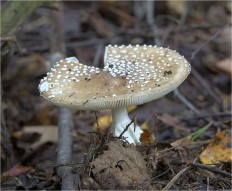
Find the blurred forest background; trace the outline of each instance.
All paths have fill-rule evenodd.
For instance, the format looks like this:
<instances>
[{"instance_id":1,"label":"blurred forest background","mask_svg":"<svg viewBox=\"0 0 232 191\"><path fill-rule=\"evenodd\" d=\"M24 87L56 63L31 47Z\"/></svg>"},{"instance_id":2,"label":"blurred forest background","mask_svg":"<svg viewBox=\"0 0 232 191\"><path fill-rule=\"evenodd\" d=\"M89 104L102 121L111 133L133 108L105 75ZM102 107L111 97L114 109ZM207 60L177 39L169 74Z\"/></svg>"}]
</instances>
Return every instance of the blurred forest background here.
<instances>
[{"instance_id":1,"label":"blurred forest background","mask_svg":"<svg viewBox=\"0 0 232 191\"><path fill-rule=\"evenodd\" d=\"M56 154L58 138L58 130L57 125L60 117L58 108L51 103L39 96L38 85L41 78L45 76L50 67L58 58L74 56L83 64L103 68L104 47L109 44L117 45L142 44L161 46L176 50L190 62L192 69L191 73L185 82L175 91L160 99L138 106L129 108L131 115L136 115L136 120L144 128L143 144L136 149L146 158L152 158L154 163L146 161L148 181L139 185L135 184L131 185L117 180L119 185L105 185L106 181L111 182L115 180L107 176L100 176L103 182L99 181L99 176L93 173L90 168L93 157L86 162L89 155L90 146L96 146L100 138L93 133L88 133L97 129L104 133L111 123L111 113L107 110L103 110L96 113L92 111L72 111L74 128L73 135L72 168L77 169L77 175L81 174L76 187L86 189L165 189L201 190L213 189L231 189L231 90L231 1L113 1L33 1L1 1L1 150L1 189L39 189L52 190L61 188L61 181L56 172ZM207 164L217 163L213 170L204 168ZM167 153L160 155L153 152L157 149ZM171 157L180 163L171 164ZM189 174L179 177L183 172ZM182 158L176 152L177 147L182 149L177 149ZM197 168L193 161L200 165ZM215 147L215 139L219 140ZM175 147L175 152L170 148ZM159 160L153 157L158 156Z\"/></svg>"}]
</instances>

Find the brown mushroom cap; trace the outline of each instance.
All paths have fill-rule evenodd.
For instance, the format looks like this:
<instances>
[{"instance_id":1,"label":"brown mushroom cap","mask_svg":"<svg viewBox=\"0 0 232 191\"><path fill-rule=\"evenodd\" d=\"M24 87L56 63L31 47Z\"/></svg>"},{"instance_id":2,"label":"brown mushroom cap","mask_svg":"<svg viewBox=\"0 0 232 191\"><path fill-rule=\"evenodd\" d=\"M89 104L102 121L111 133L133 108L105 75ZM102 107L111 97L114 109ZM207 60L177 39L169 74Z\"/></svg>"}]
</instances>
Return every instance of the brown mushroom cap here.
<instances>
[{"instance_id":1,"label":"brown mushroom cap","mask_svg":"<svg viewBox=\"0 0 232 191\"><path fill-rule=\"evenodd\" d=\"M67 58L61 61L49 72L45 78L41 80L39 87L40 92L43 97L53 102L57 105L65 107L83 110L96 110L100 109L121 107L125 106L142 104L161 97L178 87L186 78L190 72L190 66L184 57L172 50L165 48L145 45L143 46L135 45L137 46L113 46L109 45L106 49L105 56L105 66L103 70L95 67L81 64L75 57Z\"/></svg>"}]
</instances>

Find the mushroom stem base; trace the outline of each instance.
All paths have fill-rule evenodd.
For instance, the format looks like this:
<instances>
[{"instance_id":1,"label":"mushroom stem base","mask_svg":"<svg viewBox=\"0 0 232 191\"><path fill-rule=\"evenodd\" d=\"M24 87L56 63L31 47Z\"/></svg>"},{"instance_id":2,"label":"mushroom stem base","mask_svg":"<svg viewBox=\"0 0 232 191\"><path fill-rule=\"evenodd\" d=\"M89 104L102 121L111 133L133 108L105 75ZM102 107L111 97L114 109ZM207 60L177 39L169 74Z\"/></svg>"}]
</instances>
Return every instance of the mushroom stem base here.
<instances>
[{"instance_id":1,"label":"mushroom stem base","mask_svg":"<svg viewBox=\"0 0 232 191\"><path fill-rule=\"evenodd\" d=\"M140 137L142 132L143 132L140 127L131 122L131 119L130 119L128 115L127 108L125 107L119 107L121 108L116 108L112 109L112 114L113 122L111 128L111 134L112 132L114 136L120 136L120 135L130 123L132 124L128 127L128 128L126 132L124 132L123 137L126 137L126 139L129 143L133 143L135 144L140 143Z\"/></svg>"}]
</instances>

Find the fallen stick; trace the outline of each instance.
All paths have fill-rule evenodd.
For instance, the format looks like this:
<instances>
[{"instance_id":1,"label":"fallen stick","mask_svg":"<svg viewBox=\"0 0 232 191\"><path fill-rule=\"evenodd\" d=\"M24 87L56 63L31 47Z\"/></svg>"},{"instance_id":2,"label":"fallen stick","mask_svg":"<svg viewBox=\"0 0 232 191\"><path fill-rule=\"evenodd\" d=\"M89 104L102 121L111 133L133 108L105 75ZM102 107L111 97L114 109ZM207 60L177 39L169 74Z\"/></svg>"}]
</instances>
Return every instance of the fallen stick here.
<instances>
[{"instance_id":1,"label":"fallen stick","mask_svg":"<svg viewBox=\"0 0 232 191\"><path fill-rule=\"evenodd\" d=\"M185 105L198 116L202 115L202 113L189 101L182 95L178 89L178 88L174 90L174 95L178 97L181 102L185 104L183 105Z\"/></svg>"},{"instance_id":2,"label":"fallen stick","mask_svg":"<svg viewBox=\"0 0 232 191\"><path fill-rule=\"evenodd\" d=\"M70 164L72 163L72 150L73 138L72 134L73 130L73 118L72 113L69 109L63 108L59 108L58 134L57 160L57 164L60 166L57 169L57 173L62 179L61 190L80 190L80 177L78 172L74 170ZM52 52L50 60L51 65L55 65L55 63L65 57L65 52L66 52L64 31L63 20L63 7L61 3L58 11L52 11L50 19L52 24L52 30L53 32L51 36L51 52Z\"/></svg>"},{"instance_id":3,"label":"fallen stick","mask_svg":"<svg viewBox=\"0 0 232 191\"><path fill-rule=\"evenodd\" d=\"M69 166L70 163L71 165L72 159L72 145L73 141L72 136L73 126L73 119L71 111L65 108L60 108L59 111L59 121L58 123L59 133L57 153L57 164L63 165L57 168L57 172L59 176L61 176L62 180L62 184L61 189L64 190L79 190L79 175L74 172L73 167Z\"/></svg>"},{"instance_id":4,"label":"fallen stick","mask_svg":"<svg viewBox=\"0 0 232 191\"><path fill-rule=\"evenodd\" d=\"M195 163L189 163L182 161L172 161L172 164L177 165L186 165L195 167L204 169L215 173L223 175L228 177L232 177L232 174L228 172L222 170L214 166L207 165L194 162Z\"/></svg>"}]
</instances>

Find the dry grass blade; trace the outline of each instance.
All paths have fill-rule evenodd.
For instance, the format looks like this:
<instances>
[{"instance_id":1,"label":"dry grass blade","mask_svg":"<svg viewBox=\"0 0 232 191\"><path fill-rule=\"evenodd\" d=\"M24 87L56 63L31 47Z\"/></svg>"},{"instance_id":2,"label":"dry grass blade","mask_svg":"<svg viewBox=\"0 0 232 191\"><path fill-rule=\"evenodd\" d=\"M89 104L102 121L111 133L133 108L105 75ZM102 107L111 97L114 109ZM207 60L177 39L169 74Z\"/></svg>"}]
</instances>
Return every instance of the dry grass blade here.
<instances>
[{"instance_id":1,"label":"dry grass blade","mask_svg":"<svg viewBox=\"0 0 232 191\"><path fill-rule=\"evenodd\" d=\"M186 167L183 169L173 177L171 181L161 190L164 191L165 191L169 189L181 175L191 167Z\"/></svg>"}]
</instances>

